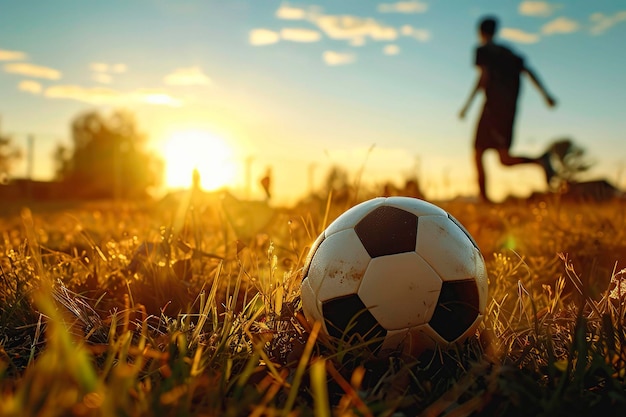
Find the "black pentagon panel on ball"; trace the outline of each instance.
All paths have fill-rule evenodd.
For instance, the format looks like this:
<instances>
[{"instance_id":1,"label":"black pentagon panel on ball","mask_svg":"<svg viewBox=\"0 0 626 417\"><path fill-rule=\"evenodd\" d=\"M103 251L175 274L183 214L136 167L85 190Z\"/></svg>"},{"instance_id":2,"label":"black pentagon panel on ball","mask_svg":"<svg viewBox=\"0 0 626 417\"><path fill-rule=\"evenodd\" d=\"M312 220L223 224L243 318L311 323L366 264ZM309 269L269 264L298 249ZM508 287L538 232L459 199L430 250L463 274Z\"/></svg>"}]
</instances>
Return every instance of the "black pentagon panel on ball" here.
<instances>
[{"instance_id":1,"label":"black pentagon panel on ball","mask_svg":"<svg viewBox=\"0 0 626 417\"><path fill-rule=\"evenodd\" d=\"M459 227L468 238L472 244L476 249L479 249L477 243L464 226L455 218L450 214L448 212L448 215L449 219Z\"/></svg>"},{"instance_id":2,"label":"black pentagon panel on ball","mask_svg":"<svg viewBox=\"0 0 626 417\"><path fill-rule=\"evenodd\" d=\"M429 323L432 328L447 341L452 342L462 335L474 322L478 316L479 312L479 297L477 285L474 279L462 280L443 282L438 302L432 317Z\"/></svg>"},{"instance_id":3,"label":"black pentagon panel on ball","mask_svg":"<svg viewBox=\"0 0 626 417\"><path fill-rule=\"evenodd\" d=\"M416 246L417 229L418 219L413 213L394 207L388 206L382 206L375 209L366 216L355 226L355 230L364 247L372 258L394 254L414 251Z\"/></svg>"},{"instance_id":4,"label":"black pentagon panel on ball","mask_svg":"<svg viewBox=\"0 0 626 417\"><path fill-rule=\"evenodd\" d=\"M344 297L341 297L326 301L322 304L323 316L326 321L326 326L330 335L336 338L341 338L345 332L347 339L358 333L364 340L381 339L379 343L373 343L372 347L375 349L382 344L382 340L386 335L386 330L380 325L361 300L357 294L352 294Z\"/></svg>"}]
</instances>

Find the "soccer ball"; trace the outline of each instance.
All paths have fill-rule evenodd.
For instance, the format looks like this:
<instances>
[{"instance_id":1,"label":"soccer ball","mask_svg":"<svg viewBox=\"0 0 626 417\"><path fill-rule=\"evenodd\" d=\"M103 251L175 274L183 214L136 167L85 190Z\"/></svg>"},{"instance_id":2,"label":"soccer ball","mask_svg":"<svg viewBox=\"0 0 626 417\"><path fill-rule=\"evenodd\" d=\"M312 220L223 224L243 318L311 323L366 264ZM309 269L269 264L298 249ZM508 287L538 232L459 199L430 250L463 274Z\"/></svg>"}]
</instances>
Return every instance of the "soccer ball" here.
<instances>
[{"instance_id":1,"label":"soccer ball","mask_svg":"<svg viewBox=\"0 0 626 417\"><path fill-rule=\"evenodd\" d=\"M484 260L476 243L463 226L446 211L426 201L407 197L379 197L354 206L332 222L313 244L305 261L301 286L302 305L305 316L310 323L321 321L323 332L337 338L368 341L378 352L401 349L408 354L416 355L439 346L444 348L463 341L473 335L484 313L487 300L487 276Z\"/></svg>"}]
</instances>

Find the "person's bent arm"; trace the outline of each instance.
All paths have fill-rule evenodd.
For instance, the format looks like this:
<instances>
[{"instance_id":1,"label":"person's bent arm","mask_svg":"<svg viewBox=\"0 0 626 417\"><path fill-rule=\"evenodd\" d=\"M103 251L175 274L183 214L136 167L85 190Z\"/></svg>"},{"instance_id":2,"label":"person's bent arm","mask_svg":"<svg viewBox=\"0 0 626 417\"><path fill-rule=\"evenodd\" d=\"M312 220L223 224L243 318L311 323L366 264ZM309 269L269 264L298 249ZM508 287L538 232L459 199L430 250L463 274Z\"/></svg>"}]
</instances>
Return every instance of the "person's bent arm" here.
<instances>
[{"instance_id":1,"label":"person's bent arm","mask_svg":"<svg viewBox=\"0 0 626 417\"><path fill-rule=\"evenodd\" d=\"M528 75L535 86L543 96L548 106L552 107L556 105L556 100L549 94L537 75L529 68L526 67L522 70Z\"/></svg>"},{"instance_id":2,"label":"person's bent arm","mask_svg":"<svg viewBox=\"0 0 626 417\"><path fill-rule=\"evenodd\" d=\"M459 116L462 120L464 118L475 96L479 90L484 89L487 81L487 72L483 67L479 67L480 74L476 81L475 85L470 94L459 114Z\"/></svg>"}]
</instances>

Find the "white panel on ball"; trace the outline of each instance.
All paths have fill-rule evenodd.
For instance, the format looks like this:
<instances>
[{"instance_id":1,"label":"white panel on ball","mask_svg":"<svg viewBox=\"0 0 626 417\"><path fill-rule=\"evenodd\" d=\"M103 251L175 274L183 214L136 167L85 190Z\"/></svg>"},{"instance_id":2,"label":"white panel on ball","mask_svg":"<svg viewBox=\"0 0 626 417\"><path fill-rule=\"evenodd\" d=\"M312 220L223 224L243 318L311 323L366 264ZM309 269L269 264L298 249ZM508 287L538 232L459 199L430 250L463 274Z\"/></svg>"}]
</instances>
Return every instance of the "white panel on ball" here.
<instances>
[{"instance_id":1,"label":"white panel on ball","mask_svg":"<svg viewBox=\"0 0 626 417\"><path fill-rule=\"evenodd\" d=\"M437 346L444 347L449 343L442 338L427 324L409 329L403 348L405 353L411 355L418 356L428 350L433 350L437 348Z\"/></svg>"},{"instance_id":2,"label":"white panel on ball","mask_svg":"<svg viewBox=\"0 0 626 417\"><path fill-rule=\"evenodd\" d=\"M476 261L476 267L475 278L477 286L479 293L479 312L485 312L488 296L488 276L486 268L482 254L476 249L474 256Z\"/></svg>"},{"instance_id":3,"label":"white panel on ball","mask_svg":"<svg viewBox=\"0 0 626 417\"><path fill-rule=\"evenodd\" d=\"M325 238L325 234L323 231L310 246L309 251L305 260L304 265L305 269L303 271L303 276L306 276L308 273L308 269L309 269L312 258L316 252L318 247Z\"/></svg>"},{"instance_id":4,"label":"white panel on ball","mask_svg":"<svg viewBox=\"0 0 626 417\"><path fill-rule=\"evenodd\" d=\"M409 197L396 196L387 198L385 205L402 209L411 212L417 216L432 215L439 215L447 217L447 213L441 208L423 200Z\"/></svg>"},{"instance_id":5,"label":"white panel on ball","mask_svg":"<svg viewBox=\"0 0 626 417\"><path fill-rule=\"evenodd\" d=\"M326 300L356 293L369 263L371 258L361 243L353 229L347 229L336 233L326 238L320 245L311 262L308 277L311 287L317 294L317 299L322 302Z\"/></svg>"},{"instance_id":6,"label":"white panel on ball","mask_svg":"<svg viewBox=\"0 0 626 417\"><path fill-rule=\"evenodd\" d=\"M422 324L429 321L437 304L442 282L436 272L419 256L414 252L407 252L399 254L384 256L372 259L363 278L358 294L365 305L381 325L388 330L397 330Z\"/></svg>"},{"instance_id":7,"label":"white panel on ball","mask_svg":"<svg viewBox=\"0 0 626 417\"><path fill-rule=\"evenodd\" d=\"M473 278L476 272L475 248L465 233L453 222L447 216L428 216L420 217L418 221L417 246L417 253L425 259L444 281L448 281Z\"/></svg>"},{"instance_id":8,"label":"white panel on ball","mask_svg":"<svg viewBox=\"0 0 626 417\"><path fill-rule=\"evenodd\" d=\"M351 208L345 212L329 225L325 231L326 236L328 237L342 230L353 228L359 221L375 208L383 204L387 200L383 197L368 200L357 205Z\"/></svg>"},{"instance_id":9,"label":"white panel on ball","mask_svg":"<svg viewBox=\"0 0 626 417\"><path fill-rule=\"evenodd\" d=\"M309 284L308 280L304 280L301 285L301 291L302 305L305 316L309 321L319 321L325 324L321 310L321 306L317 299L316 295Z\"/></svg>"},{"instance_id":10,"label":"white panel on ball","mask_svg":"<svg viewBox=\"0 0 626 417\"><path fill-rule=\"evenodd\" d=\"M408 328L404 328L404 329L388 331L386 336L380 348L382 352L386 350L397 350L399 346L403 344L408 336Z\"/></svg>"}]
</instances>

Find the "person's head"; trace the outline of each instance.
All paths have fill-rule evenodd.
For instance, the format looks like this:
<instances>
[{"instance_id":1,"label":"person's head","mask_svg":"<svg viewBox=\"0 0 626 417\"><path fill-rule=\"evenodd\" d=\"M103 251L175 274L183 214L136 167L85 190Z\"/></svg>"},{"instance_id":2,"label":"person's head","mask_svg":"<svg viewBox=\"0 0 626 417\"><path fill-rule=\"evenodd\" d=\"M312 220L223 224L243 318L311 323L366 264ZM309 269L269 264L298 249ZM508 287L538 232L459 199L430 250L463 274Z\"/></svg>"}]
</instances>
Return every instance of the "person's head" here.
<instances>
[{"instance_id":1,"label":"person's head","mask_svg":"<svg viewBox=\"0 0 626 417\"><path fill-rule=\"evenodd\" d=\"M496 17L492 16L489 16L482 19L479 24L479 36L482 42L485 43L491 41L495 34L497 30L498 22Z\"/></svg>"}]
</instances>

